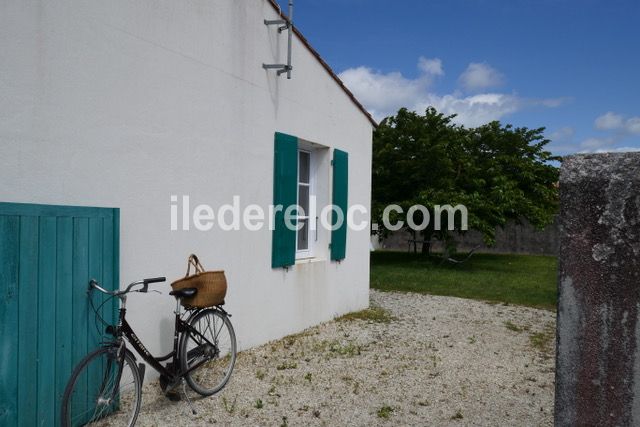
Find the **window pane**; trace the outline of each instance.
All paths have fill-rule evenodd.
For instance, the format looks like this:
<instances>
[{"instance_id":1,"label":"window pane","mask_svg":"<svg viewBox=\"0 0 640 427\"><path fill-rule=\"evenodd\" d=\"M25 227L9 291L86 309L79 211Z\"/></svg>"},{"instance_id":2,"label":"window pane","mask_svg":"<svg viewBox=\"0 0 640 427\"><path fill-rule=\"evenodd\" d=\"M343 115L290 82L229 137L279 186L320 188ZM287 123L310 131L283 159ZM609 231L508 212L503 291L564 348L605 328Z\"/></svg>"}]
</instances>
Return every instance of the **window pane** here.
<instances>
[{"instance_id":1,"label":"window pane","mask_svg":"<svg viewBox=\"0 0 640 427\"><path fill-rule=\"evenodd\" d=\"M301 151L299 153L299 182L309 183L310 171L310 153Z\"/></svg>"},{"instance_id":2,"label":"window pane","mask_svg":"<svg viewBox=\"0 0 640 427\"><path fill-rule=\"evenodd\" d=\"M309 185L299 185L298 188L299 189L298 196L298 204L305 212L298 212L298 215L309 216Z\"/></svg>"},{"instance_id":3,"label":"window pane","mask_svg":"<svg viewBox=\"0 0 640 427\"><path fill-rule=\"evenodd\" d=\"M308 233L309 235L308 219L302 219L297 222L303 225L302 226L299 231L298 229L297 246L297 250L308 250L309 246Z\"/></svg>"}]
</instances>

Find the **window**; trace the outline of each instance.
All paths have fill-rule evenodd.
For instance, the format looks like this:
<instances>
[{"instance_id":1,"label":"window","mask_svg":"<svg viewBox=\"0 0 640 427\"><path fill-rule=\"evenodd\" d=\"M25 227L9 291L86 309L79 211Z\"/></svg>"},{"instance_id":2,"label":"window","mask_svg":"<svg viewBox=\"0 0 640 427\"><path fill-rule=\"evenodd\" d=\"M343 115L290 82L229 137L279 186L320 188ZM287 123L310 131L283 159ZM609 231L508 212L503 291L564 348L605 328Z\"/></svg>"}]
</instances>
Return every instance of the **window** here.
<instances>
[{"instance_id":1,"label":"window","mask_svg":"<svg viewBox=\"0 0 640 427\"><path fill-rule=\"evenodd\" d=\"M326 259L339 260L343 259L346 240L346 225L334 232L329 233L326 229L316 226L321 209L333 203L342 206L346 206L347 164L346 153L334 150L335 167L333 163L330 148L313 142L301 140L294 136L276 132L274 140L274 159L273 206L280 206L284 209L274 211L273 222L271 264L272 268L287 268L295 264L299 260L303 263L312 259L320 261ZM289 227L285 217L287 207L297 205L302 207L295 220L302 227L299 231L294 227ZM335 194L332 200L332 190Z\"/></svg>"},{"instance_id":2,"label":"window","mask_svg":"<svg viewBox=\"0 0 640 427\"><path fill-rule=\"evenodd\" d=\"M298 171L297 194L297 204L301 209L298 213L297 220L298 228L296 242L296 258L305 258L313 256L312 229L315 229L315 217L312 217L310 212L311 204L311 199L314 195L313 157L311 151L303 150L298 150Z\"/></svg>"}]
</instances>

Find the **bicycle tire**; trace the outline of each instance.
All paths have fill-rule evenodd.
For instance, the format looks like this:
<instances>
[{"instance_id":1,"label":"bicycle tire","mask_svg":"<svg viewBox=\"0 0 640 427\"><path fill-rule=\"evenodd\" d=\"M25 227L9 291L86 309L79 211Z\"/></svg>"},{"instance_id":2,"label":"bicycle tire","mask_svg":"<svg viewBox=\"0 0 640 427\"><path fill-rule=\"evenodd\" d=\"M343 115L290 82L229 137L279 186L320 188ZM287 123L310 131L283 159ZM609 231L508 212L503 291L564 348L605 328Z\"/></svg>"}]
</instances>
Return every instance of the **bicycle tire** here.
<instances>
[{"instance_id":1,"label":"bicycle tire","mask_svg":"<svg viewBox=\"0 0 640 427\"><path fill-rule=\"evenodd\" d=\"M141 405L142 389L140 374L134 358L129 352L125 353L123 368L116 359L117 348L113 347L103 347L96 350L84 357L74 370L63 395L61 414L61 426L70 427L78 425L91 425L92 423L104 421L108 418L108 425L125 425L133 427L138 417ZM130 369L134 396L126 395L126 405L131 406L129 419L121 423L117 422L125 414L121 413L122 404L121 395L122 381L128 381L129 377L125 372L127 365ZM85 413L78 413L91 404L93 393L87 390L86 397L82 404L84 392L82 385L89 385L89 381L84 379L83 375L91 375L99 381L94 381L94 386L98 383L98 393L95 398L97 407L93 409L93 415L85 419ZM118 391L113 392L114 383L113 379L116 374L115 368L123 370L120 374L121 379ZM100 406L100 400L108 397L107 401ZM95 414L99 407L101 412ZM83 411L87 414L92 410ZM100 372L102 377L100 382ZM73 404L77 401L78 405ZM77 396L74 392L78 392Z\"/></svg>"},{"instance_id":2,"label":"bicycle tire","mask_svg":"<svg viewBox=\"0 0 640 427\"><path fill-rule=\"evenodd\" d=\"M184 377L190 387L197 393L203 396L210 396L218 392L226 385L230 378L236 361L237 351L235 333L228 316L219 310L207 309L198 313L189 320L189 325L204 335L208 340L214 344L215 348L205 343L200 337L189 331L184 332L180 340L179 358L182 372L186 372L194 364L202 362L203 358L210 358L202 366L190 372L186 373ZM216 325L221 326L216 332ZM202 325L209 328L203 330ZM227 331L222 336L223 330ZM214 332L212 336L209 332Z\"/></svg>"}]
</instances>

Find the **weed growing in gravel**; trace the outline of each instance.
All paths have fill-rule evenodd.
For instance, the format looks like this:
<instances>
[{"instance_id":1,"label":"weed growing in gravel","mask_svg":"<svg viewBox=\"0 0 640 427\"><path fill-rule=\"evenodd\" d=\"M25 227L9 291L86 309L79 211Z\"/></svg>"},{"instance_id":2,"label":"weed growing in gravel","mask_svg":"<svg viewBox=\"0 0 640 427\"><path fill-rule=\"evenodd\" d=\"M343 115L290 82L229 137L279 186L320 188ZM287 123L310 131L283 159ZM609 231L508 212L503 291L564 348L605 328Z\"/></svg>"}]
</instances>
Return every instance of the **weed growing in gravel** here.
<instances>
[{"instance_id":1,"label":"weed growing in gravel","mask_svg":"<svg viewBox=\"0 0 640 427\"><path fill-rule=\"evenodd\" d=\"M474 336L472 336L467 338L469 344L475 344L477 342L477 338Z\"/></svg>"},{"instance_id":2,"label":"weed growing in gravel","mask_svg":"<svg viewBox=\"0 0 640 427\"><path fill-rule=\"evenodd\" d=\"M313 351L319 353L325 353L325 358L327 359L331 356L341 356L352 357L362 354L363 346L351 342L343 343L338 340L323 340L313 344Z\"/></svg>"},{"instance_id":3,"label":"weed growing in gravel","mask_svg":"<svg viewBox=\"0 0 640 427\"><path fill-rule=\"evenodd\" d=\"M278 398L282 397L281 396L280 394L276 392L276 390L275 386L272 386L267 393L268 397L269 396L266 400L266 402L274 406L278 407L279 405Z\"/></svg>"},{"instance_id":4,"label":"weed growing in gravel","mask_svg":"<svg viewBox=\"0 0 640 427\"><path fill-rule=\"evenodd\" d=\"M507 329L511 331L520 333L526 330L530 330L528 326L519 326L514 323L510 321L505 321L504 324Z\"/></svg>"},{"instance_id":5,"label":"weed growing in gravel","mask_svg":"<svg viewBox=\"0 0 640 427\"><path fill-rule=\"evenodd\" d=\"M260 380L263 380L265 378L266 374L266 372L262 370L257 370L256 373L256 378Z\"/></svg>"},{"instance_id":6,"label":"weed growing in gravel","mask_svg":"<svg viewBox=\"0 0 640 427\"><path fill-rule=\"evenodd\" d=\"M288 418L286 416L282 416L282 424L281 422L280 427L288 427Z\"/></svg>"},{"instance_id":7,"label":"weed growing in gravel","mask_svg":"<svg viewBox=\"0 0 640 427\"><path fill-rule=\"evenodd\" d=\"M278 386L287 386L295 383L295 377L290 375L278 375L271 378L271 383Z\"/></svg>"},{"instance_id":8,"label":"weed growing in gravel","mask_svg":"<svg viewBox=\"0 0 640 427\"><path fill-rule=\"evenodd\" d=\"M359 393L360 387L360 383L357 381L355 381L353 385L353 391L352 389L353 394L358 395Z\"/></svg>"},{"instance_id":9,"label":"weed growing in gravel","mask_svg":"<svg viewBox=\"0 0 640 427\"><path fill-rule=\"evenodd\" d=\"M355 312L349 313L338 318L336 320L341 322L348 321L361 320L373 323L389 323L392 321L397 320L397 318L391 315L388 311L381 307L373 305L367 309Z\"/></svg>"},{"instance_id":10,"label":"weed growing in gravel","mask_svg":"<svg viewBox=\"0 0 640 427\"><path fill-rule=\"evenodd\" d=\"M285 348L289 348L292 346L301 339L315 334L318 333L311 329L308 329L301 332L287 336L282 339L282 343L284 347Z\"/></svg>"},{"instance_id":11,"label":"weed growing in gravel","mask_svg":"<svg viewBox=\"0 0 640 427\"><path fill-rule=\"evenodd\" d=\"M360 382L359 382L352 377L347 375L348 376L342 376L341 379L346 383L353 386L352 390L353 394L354 394L358 395L360 391Z\"/></svg>"},{"instance_id":12,"label":"weed growing in gravel","mask_svg":"<svg viewBox=\"0 0 640 427\"><path fill-rule=\"evenodd\" d=\"M330 352L335 353L342 356L353 357L361 354L362 346L358 345L351 342L344 344L344 345L336 341L336 342L332 343L329 347Z\"/></svg>"},{"instance_id":13,"label":"weed growing in gravel","mask_svg":"<svg viewBox=\"0 0 640 427\"><path fill-rule=\"evenodd\" d=\"M462 414L461 410L458 410L452 417L451 415L451 420L460 420L464 418L463 414Z\"/></svg>"},{"instance_id":14,"label":"weed growing in gravel","mask_svg":"<svg viewBox=\"0 0 640 427\"><path fill-rule=\"evenodd\" d=\"M225 395L222 398L224 408L227 413L232 414L235 412L237 399L237 394L234 398L232 403L230 405L229 403Z\"/></svg>"},{"instance_id":15,"label":"weed growing in gravel","mask_svg":"<svg viewBox=\"0 0 640 427\"><path fill-rule=\"evenodd\" d=\"M297 363L295 362L286 362L286 361L276 367L277 370L283 370L292 369L296 369L297 367Z\"/></svg>"},{"instance_id":16,"label":"weed growing in gravel","mask_svg":"<svg viewBox=\"0 0 640 427\"><path fill-rule=\"evenodd\" d=\"M319 334L317 330L313 328L310 328L295 334L289 335L279 340L270 342L269 344L269 348L272 353L277 352L281 348L288 349L294 346L300 341L304 338Z\"/></svg>"},{"instance_id":17,"label":"weed growing in gravel","mask_svg":"<svg viewBox=\"0 0 640 427\"><path fill-rule=\"evenodd\" d=\"M394 408L391 407L387 405L383 405L377 412L377 417L383 419L388 420L394 412Z\"/></svg>"},{"instance_id":18,"label":"weed growing in gravel","mask_svg":"<svg viewBox=\"0 0 640 427\"><path fill-rule=\"evenodd\" d=\"M305 374L304 379L308 381L310 384L312 380L312 373L308 372L310 373Z\"/></svg>"},{"instance_id":19,"label":"weed growing in gravel","mask_svg":"<svg viewBox=\"0 0 640 427\"><path fill-rule=\"evenodd\" d=\"M545 328L542 332L532 333L529 337L531 346L537 350L544 354L548 357L552 356L553 350L552 342L554 338L555 331L553 325L554 324L547 324Z\"/></svg>"},{"instance_id":20,"label":"weed growing in gravel","mask_svg":"<svg viewBox=\"0 0 640 427\"><path fill-rule=\"evenodd\" d=\"M264 404L262 400L261 399L257 399L254 405L255 408L258 409L262 409L264 406Z\"/></svg>"},{"instance_id":21,"label":"weed growing in gravel","mask_svg":"<svg viewBox=\"0 0 640 427\"><path fill-rule=\"evenodd\" d=\"M429 358L431 359L434 368L437 367L437 363L439 358L435 355L430 355Z\"/></svg>"},{"instance_id":22,"label":"weed growing in gravel","mask_svg":"<svg viewBox=\"0 0 640 427\"><path fill-rule=\"evenodd\" d=\"M276 388L275 385L272 385L269 390L268 393L269 396L275 396L280 397L280 395L276 392Z\"/></svg>"}]
</instances>

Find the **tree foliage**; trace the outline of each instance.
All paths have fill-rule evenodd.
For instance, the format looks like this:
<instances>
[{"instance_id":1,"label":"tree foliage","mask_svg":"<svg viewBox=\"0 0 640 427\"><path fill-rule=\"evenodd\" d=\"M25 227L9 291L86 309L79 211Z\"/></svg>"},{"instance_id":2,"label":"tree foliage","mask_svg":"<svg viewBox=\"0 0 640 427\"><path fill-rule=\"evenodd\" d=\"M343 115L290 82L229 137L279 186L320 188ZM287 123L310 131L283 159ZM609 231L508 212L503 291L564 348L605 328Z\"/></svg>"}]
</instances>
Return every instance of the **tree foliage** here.
<instances>
[{"instance_id":1,"label":"tree foliage","mask_svg":"<svg viewBox=\"0 0 640 427\"><path fill-rule=\"evenodd\" d=\"M410 206L417 204L426 206L430 211L432 220L434 205L464 205L468 208L468 228L480 231L488 244L493 244L496 227L504 226L509 220L521 221L525 219L540 229L550 223L557 210L558 196L557 192L558 170L551 162L561 160L544 149L549 140L544 138L544 129L515 128L495 121L476 128L466 128L453 122L455 115L447 116L429 107L423 116L403 108L394 116L384 119L374 133L373 146L373 214L380 224L383 209L390 204L400 204L405 214ZM447 242L450 236L443 217L443 231L433 230L433 220L423 233L426 239L437 238ZM416 214L416 222L422 222Z\"/></svg>"}]
</instances>

